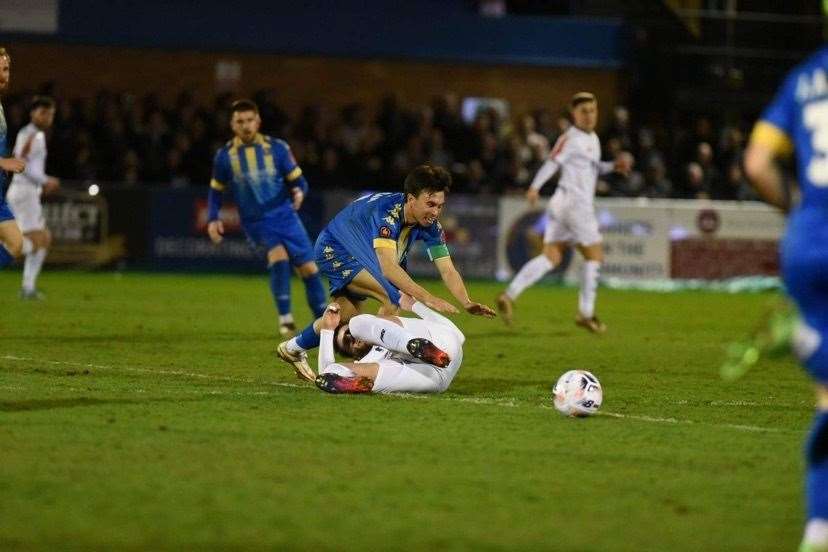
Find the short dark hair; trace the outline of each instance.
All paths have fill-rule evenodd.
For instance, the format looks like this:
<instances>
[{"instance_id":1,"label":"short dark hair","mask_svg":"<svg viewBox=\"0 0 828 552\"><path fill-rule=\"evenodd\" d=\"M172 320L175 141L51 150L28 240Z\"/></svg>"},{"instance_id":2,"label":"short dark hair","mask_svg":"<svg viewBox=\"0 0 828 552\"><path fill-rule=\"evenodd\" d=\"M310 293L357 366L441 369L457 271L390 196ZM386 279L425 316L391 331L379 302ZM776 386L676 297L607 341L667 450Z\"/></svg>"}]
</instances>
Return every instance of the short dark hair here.
<instances>
[{"instance_id":1,"label":"short dark hair","mask_svg":"<svg viewBox=\"0 0 828 552\"><path fill-rule=\"evenodd\" d=\"M54 99L48 96L38 95L33 98L30 103L30 110L34 110L42 107L48 109L55 108L55 103Z\"/></svg>"},{"instance_id":2,"label":"short dark hair","mask_svg":"<svg viewBox=\"0 0 828 552\"><path fill-rule=\"evenodd\" d=\"M577 92L572 98L569 106L573 109L579 105L583 103L596 102L597 100L595 95L589 92Z\"/></svg>"},{"instance_id":3,"label":"short dark hair","mask_svg":"<svg viewBox=\"0 0 828 552\"><path fill-rule=\"evenodd\" d=\"M438 166L426 165L420 165L411 171L406 178L404 184L404 191L406 195L411 194L416 198L424 191L432 193L441 191L447 193L450 191L452 180L450 173L444 168Z\"/></svg>"},{"instance_id":4,"label":"short dark hair","mask_svg":"<svg viewBox=\"0 0 828 552\"><path fill-rule=\"evenodd\" d=\"M260 113L257 104L253 101L249 99L240 99L235 101L231 105L231 114L239 112L244 112L251 111L257 114Z\"/></svg>"},{"instance_id":5,"label":"short dark hair","mask_svg":"<svg viewBox=\"0 0 828 552\"><path fill-rule=\"evenodd\" d=\"M348 327L348 322L342 322L334 329L334 333L333 346L335 353L344 356L350 357L350 353L343 350L340 346L338 337L340 330Z\"/></svg>"}]
</instances>

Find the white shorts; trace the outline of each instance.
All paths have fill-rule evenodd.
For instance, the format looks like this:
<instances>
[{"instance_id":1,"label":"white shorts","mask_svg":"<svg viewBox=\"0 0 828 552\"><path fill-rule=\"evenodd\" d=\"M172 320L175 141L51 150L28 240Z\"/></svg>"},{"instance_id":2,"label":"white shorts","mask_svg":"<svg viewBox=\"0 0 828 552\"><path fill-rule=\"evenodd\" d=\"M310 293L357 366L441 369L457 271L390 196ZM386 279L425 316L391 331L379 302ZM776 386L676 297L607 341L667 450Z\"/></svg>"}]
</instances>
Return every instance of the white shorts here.
<instances>
[{"instance_id":1,"label":"white shorts","mask_svg":"<svg viewBox=\"0 0 828 552\"><path fill-rule=\"evenodd\" d=\"M6 198L8 204L22 233L26 233L39 230L44 230L46 226L41 203L40 200L41 190L31 185L12 183L8 190Z\"/></svg>"},{"instance_id":2,"label":"white shorts","mask_svg":"<svg viewBox=\"0 0 828 552\"><path fill-rule=\"evenodd\" d=\"M587 246L603 242L593 205L575 197L559 189L553 196L549 203L547 211L549 218L544 234L544 243L566 242Z\"/></svg>"},{"instance_id":3,"label":"white shorts","mask_svg":"<svg viewBox=\"0 0 828 552\"><path fill-rule=\"evenodd\" d=\"M447 389L459 370L463 357L462 346L465 338L462 334L452 328L418 319L401 318L404 328L416 336L427 338L448 354L451 360L447 367L441 368L420 362L410 362L393 359L379 361L379 369L373 387L373 393L393 393L397 392L422 393L440 393Z\"/></svg>"}]
</instances>

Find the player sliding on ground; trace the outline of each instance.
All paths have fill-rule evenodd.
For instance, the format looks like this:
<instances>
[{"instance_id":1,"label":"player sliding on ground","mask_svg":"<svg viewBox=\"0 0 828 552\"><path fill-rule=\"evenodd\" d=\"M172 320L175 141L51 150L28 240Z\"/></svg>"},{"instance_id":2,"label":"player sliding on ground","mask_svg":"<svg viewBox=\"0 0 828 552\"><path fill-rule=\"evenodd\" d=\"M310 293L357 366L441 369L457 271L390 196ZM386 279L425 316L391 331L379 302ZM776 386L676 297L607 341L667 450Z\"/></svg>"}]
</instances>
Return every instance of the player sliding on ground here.
<instances>
[{"instance_id":1,"label":"player sliding on ground","mask_svg":"<svg viewBox=\"0 0 828 552\"><path fill-rule=\"evenodd\" d=\"M598 175L616 171L625 173L632 169L626 160L620 158L615 162L601 162L601 148L599 139L595 132L598 114L597 100L592 93L581 92L574 95L569 106L574 124L559 138L546 161L535 176L526 195L530 205L536 205L541 188L557 171L561 170L560 180L547 209L549 219L544 236L543 252L526 263L515 276L509 286L497 299L497 304L505 323L509 325L512 321L514 302L520 294L560 263L566 248L573 243L585 259L580 283L579 308L575 323L595 333L603 333L607 327L594 315L600 266L603 261L602 239L594 211L593 202Z\"/></svg>"},{"instance_id":2,"label":"player sliding on ground","mask_svg":"<svg viewBox=\"0 0 828 552\"><path fill-rule=\"evenodd\" d=\"M448 319L405 294L400 294L400 308L416 313L420 318L361 314L341 324L338 304L332 302L321 319L321 337L316 385L324 391L331 393L388 393L399 392L422 393L440 393L448 388L459 369L463 356L462 348L465 338L461 331ZM335 351L356 361L338 363L333 355Z\"/></svg>"},{"instance_id":3,"label":"player sliding on ground","mask_svg":"<svg viewBox=\"0 0 828 552\"><path fill-rule=\"evenodd\" d=\"M367 195L357 199L339 213L318 236L315 248L316 262L329 281L332 299L339 305L342 322L362 312L364 300L370 297L380 302L383 315L396 313L402 291L435 310L446 313L456 313L457 309L450 303L432 294L415 282L405 270L407 253L415 240L422 240L446 287L469 314L491 317L496 315L491 308L471 300L461 276L452 262L438 218L443 208L451 183L451 176L445 169L421 164L406 177L403 193L380 193ZM321 320L317 320L294 338L279 345L277 352L279 357L292 365L299 378L313 381L316 376L307 361L307 351L318 346Z\"/></svg>"}]
</instances>

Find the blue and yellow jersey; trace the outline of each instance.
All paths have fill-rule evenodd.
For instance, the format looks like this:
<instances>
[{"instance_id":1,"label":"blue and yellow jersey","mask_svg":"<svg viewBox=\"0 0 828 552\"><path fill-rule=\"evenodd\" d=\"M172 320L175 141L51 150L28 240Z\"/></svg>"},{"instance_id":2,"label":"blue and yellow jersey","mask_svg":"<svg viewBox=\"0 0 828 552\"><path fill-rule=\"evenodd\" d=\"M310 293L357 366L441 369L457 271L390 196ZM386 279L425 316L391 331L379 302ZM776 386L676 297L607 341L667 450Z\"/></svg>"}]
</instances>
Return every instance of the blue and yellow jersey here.
<instances>
[{"instance_id":1,"label":"blue and yellow jersey","mask_svg":"<svg viewBox=\"0 0 828 552\"><path fill-rule=\"evenodd\" d=\"M771 104L766 108L753 130L750 143L765 145L781 156L789 155L795 151L797 156L797 165L803 208L817 207L828 212L828 47L824 47L790 72Z\"/></svg>"},{"instance_id":2,"label":"blue and yellow jersey","mask_svg":"<svg viewBox=\"0 0 828 552\"><path fill-rule=\"evenodd\" d=\"M242 221L254 221L262 218L266 212L282 208L292 209L291 189L297 185L305 191L306 186L301 169L297 164L286 142L258 133L251 144L244 144L237 136L216 153L210 187L221 192L231 191L238 206Z\"/></svg>"},{"instance_id":3,"label":"blue and yellow jersey","mask_svg":"<svg viewBox=\"0 0 828 552\"><path fill-rule=\"evenodd\" d=\"M427 227L416 225L404 225L404 211L405 195L401 193L377 193L364 196L354 201L336 215L326 228L328 234L350 251L358 250L363 253L372 252L377 248L386 248L395 250L400 264L404 264L411 245L417 240L423 240L430 260L449 256L442 227L438 220Z\"/></svg>"}]
</instances>

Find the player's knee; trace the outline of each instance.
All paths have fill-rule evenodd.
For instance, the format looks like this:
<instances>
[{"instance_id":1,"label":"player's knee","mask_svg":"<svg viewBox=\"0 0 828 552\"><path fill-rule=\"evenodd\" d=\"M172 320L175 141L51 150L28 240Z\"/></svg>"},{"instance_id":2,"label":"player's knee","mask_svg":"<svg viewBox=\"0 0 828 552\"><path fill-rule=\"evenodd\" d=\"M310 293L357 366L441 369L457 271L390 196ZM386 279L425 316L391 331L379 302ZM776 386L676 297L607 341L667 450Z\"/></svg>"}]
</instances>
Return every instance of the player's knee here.
<instances>
[{"instance_id":1,"label":"player's knee","mask_svg":"<svg viewBox=\"0 0 828 552\"><path fill-rule=\"evenodd\" d=\"M13 258L17 258L21 256L22 252L23 242L21 238L15 236L10 238L6 240L4 244L6 248Z\"/></svg>"},{"instance_id":2,"label":"player's knee","mask_svg":"<svg viewBox=\"0 0 828 552\"><path fill-rule=\"evenodd\" d=\"M314 261L309 261L302 264L297 268L299 275L303 278L307 278L316 275L319 271L317 266Z\"/></svg>"},{"instance_id":3,"label":"player's knee","mask_svg":"<svg viewBox=\"0 0 828 552\"><path fill-rule=\"evenodd\" d=\"M562 254L558 247L554 245L549 245L544 248L543 253L552 264L556 265L560 264L562 258Z\"/></svg>"},{"instance_id":4,"label":"player's knee","mask_svg":"<svg viewBox=\"0 0 828 552\"><path fill-rule=\"evenodd\" d=\"M271 264L282 261L288 260L288 256L287 252L283 246L276 246L269 250L267 254L268 263Z\"/></svg>"},{"instance_id":5,"label":"player's knee","mask_svg":"<svg viewBox=\"0 0 828 552\"><path fill-rule=\"evenodd\" d=\"M353 335L369 335L371 329L373 316L368 314L358 314L350 319L348 322L350 330Z\"/></svg>"}]
</instances>

